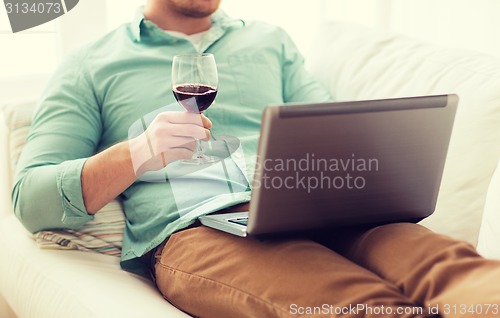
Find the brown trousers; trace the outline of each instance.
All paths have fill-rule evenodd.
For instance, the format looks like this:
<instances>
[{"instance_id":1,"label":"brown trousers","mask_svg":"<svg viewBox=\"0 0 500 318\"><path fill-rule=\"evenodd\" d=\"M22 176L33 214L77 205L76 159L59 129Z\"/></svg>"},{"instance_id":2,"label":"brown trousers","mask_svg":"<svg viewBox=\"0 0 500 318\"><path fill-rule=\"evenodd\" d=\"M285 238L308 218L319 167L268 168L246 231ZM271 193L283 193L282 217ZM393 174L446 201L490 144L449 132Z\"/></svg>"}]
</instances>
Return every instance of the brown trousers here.
<instances>
[{"instance_id":1,"label":"brown trousers","mask_svg":"<svg viewBox=\"0 0 500 318\"><path fill-rule=\"evenodd\" d=\"M437 317L462 318L500 317L500 262L482 259L472 246L434 233L416 224L401 223L382 226L348 235L339 232L304 238L261 240L249 238L241 238L202 226L181 231L170 237L162 249L157 251L155 269L157 286L166 299L182 310L192 315L202 317L250 317L254 318L283 317Z\"/></svg>"}]
</instances>

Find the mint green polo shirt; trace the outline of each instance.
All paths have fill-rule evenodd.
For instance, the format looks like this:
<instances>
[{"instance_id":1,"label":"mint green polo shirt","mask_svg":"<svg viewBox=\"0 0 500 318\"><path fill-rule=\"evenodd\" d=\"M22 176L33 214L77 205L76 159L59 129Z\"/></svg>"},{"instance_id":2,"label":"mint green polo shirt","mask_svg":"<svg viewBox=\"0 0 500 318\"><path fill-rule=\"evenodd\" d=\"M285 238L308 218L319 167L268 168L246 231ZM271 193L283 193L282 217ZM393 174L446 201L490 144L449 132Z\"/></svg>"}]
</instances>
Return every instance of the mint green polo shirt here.
<instances>
[{"instance_id":1,"label":"mint green polo shirt","mask_svg":"<svg viewBox=\"0 0 500 318\"><path fill-rule=\"evenodd\" d=\"M79 228L93 218L86 210L82 196L81 171L86 159L94 154L143 131L155 115L161 111L180 110L171 91L171 68L173 55L194 53L198 50L187 40L166 33L144 17L140 9L133 21L120 27L94 42L73 53L57 70L40 100L25 147L17 166L13 198L16 214L30 232L58 228ZM138 273L144 269L138 259L175 232L193 223L198 216L235 204L249 201L262 112L266 105L288 102L325 101L330 99L326 90L304 69L302 56L283 29L260 22L250 22L230 18L220 10L212 16L212 27L203 38L199 51L213 53L216 59L219 76L219 88L215 103L204 113L213 122L213 144L208 144L209 151L226 150L228 155L220 163L207 168L183 169L179 163L173 163L163 171L153 172L138 180L120 195L127 221L123 239L121 264L124 269Z\"/></svg>"}]
</instances>

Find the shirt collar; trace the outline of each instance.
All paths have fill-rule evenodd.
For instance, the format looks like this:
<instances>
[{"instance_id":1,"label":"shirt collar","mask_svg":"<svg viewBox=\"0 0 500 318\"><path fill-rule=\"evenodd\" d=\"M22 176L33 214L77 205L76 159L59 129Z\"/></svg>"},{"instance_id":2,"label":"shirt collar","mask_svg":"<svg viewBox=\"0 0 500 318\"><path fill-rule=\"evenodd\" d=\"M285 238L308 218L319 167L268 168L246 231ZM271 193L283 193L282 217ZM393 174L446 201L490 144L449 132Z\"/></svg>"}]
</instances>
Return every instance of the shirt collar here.
<instances>
[{"instance_id":1,"label":"shirt collar","mask_svg":"<svg viewBox=\"0 0 500 318\"><path fill-rule=\"evenodd\" d=\"M136 42L140 42L141 38L145 36L145 28L151 28L160 29L157 25L150 21L145 19L143 12L144 8L142 5L140 8L138 8L130 25L131 30L133 38ZM211 18L212 22L212 29L217 29L225 31L230 28L235 28L244 27L246 23L244 20L231 18L223 11L220 9L213 14Z\"/></svg>"}]
</instances>

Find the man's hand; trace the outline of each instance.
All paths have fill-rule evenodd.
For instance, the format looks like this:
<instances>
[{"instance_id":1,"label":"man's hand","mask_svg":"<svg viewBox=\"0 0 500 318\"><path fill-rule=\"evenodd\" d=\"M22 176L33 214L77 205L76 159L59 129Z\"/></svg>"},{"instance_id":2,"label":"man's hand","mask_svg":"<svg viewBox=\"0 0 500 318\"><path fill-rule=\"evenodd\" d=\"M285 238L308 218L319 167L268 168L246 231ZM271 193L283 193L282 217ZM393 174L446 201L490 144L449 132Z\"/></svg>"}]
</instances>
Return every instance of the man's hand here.
<instances>
[{"instance_id":1,"label":"man's hand","mask_svg":"<svg viewBox=\"0 0 500 318\"><path fill-rule=\"evenodd\" d=\"M203 115L181 112L165 112L159 114L142 134L131 140L119 143L91 157L86 161L82 171L82 192L85 205L88 213L93 214L100 210L105 205L121 193L147 171L159 170L175 160L191 158L195 145L195 139L210 139L211 121Z\"/></svg>"},{"instance_id":2,"label":"man's hand","mask_svg":"<svg viewBox=\"0 0 500 318\"><path fill-rule=\"evenodd\" d=\"M205 140L210 139L210 129L212 125L211 121L202 114L189 113L185 112L164 112L157 115L144 133L129 141L130 153L135 173L137 177L148 171L153 171L161 169L170 163L177 160L191 158L195 147L195 139L200 139Z\"/></svg>"}]
</instances>

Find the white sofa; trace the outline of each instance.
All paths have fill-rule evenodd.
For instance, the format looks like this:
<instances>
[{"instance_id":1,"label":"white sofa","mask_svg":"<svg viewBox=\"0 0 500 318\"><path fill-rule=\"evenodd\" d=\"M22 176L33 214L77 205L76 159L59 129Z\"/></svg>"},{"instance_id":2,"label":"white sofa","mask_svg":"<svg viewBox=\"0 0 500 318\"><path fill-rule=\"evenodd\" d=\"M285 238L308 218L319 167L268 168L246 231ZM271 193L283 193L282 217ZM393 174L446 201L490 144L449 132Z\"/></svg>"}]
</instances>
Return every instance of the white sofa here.
<instances>
[{"instance_id":1,"label":"white sofa","mask_svg":"<svg viewBox=\"0 0 500 318\"><path fill-rule=\"evenodd\" d=\"M457 93L460 97L460 103L450 147L436 213L422 223L436 231L476 244L489 182L497 164L500 153L500 59L472 52L444 48L384 32L348 24L332 22L324 26L308 58L308 66L329 89L337 100L352 100L445 93ZM164 301L150 282L120 270L117 257L79 251L41 250L12 214L9 193L4 186L1 194L2 206L0 225L0 293L13 311L8 308L0 296L0 317L13 317L13 312L19 317L85 317L184 317L183 313ZM32 102L18 104L20 114L9 114L10 136L19 128L19 120L14 117L31 111ZM3 162L1 175L4 183L8 183L10 154L6 145L0 150Z\"/></svg>"}]
</instances>

